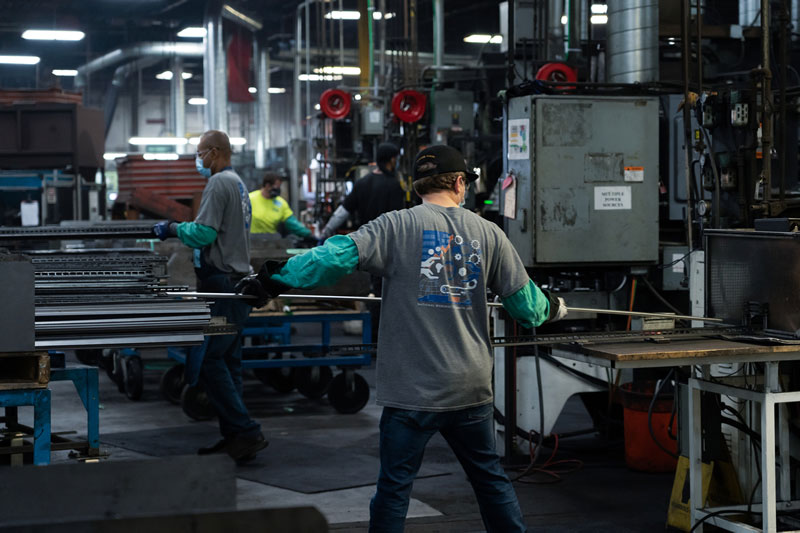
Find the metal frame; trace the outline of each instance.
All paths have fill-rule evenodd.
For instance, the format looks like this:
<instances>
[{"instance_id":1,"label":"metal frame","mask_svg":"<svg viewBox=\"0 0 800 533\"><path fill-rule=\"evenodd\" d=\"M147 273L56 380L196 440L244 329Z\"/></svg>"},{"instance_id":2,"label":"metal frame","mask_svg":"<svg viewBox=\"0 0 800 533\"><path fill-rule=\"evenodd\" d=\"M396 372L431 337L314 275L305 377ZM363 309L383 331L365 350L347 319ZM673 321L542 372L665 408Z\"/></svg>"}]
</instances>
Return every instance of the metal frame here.
<instances>
[{"instance_id":1,"label":"metal frame","mask_svg":"<svg viewBox=\"0 0 800 533\"><path fill-rule=\"evenodd\" d=\"M98 368L79 365L62 368L51 368L51 381L72 381L87 413L87 441L70 441L71 448L80 451L84 450L88 456L98 456L100 452L99 431L99 405Z\"/></svg>"},{"instance_id":2,"label":"metal frame","mask_svg":"<svg viewBox=\"0 0 800 533\"><path fill-rule=\"evenodd\" d=\"M788 415L785 409L778 409L779 415L776 420L775 407L785 403L800 402L800 392L780 392L779 361L766 361L764 365L764 392L759 392L727 384L707 381L710 374L709 364L701 365L703 379L689 378L689 425L691 429L689 461L690 493L690 518L692 526L706 515L723 510L746 510L747 505L705 508L702 499L702 433L701 392L707 392L734 397L748 401L761 403L761 475L762 503L759 507L762 514L762 529L729 519L722 515L709 518L707 522L723 529L736 532L750 532L761 531L769 533L777 533L777 508L797 509L800 501L791 501L789 438L789 426ZM777 442L779 463L776 477L776 428L778 432ZM695 531L702 533L704 524L699 524Z\"/></svg>"},{"instance_id":3,"label":"metal frame","mask_svg":"<svg viewBox=\"0 0 800 533\"><path fill-rule=\"evenodd\" d=\"M49 389L21 389L0 391L0 407L6 407L6 412L4 418L7 426L16 426L17 406L34 406L34 422L33 435L34 439L33 452L33 464L38 465L46 465L50 463L51 440L51 415L50 411L51 401L51 394Z\"/></svg>"},{"instance_id":4,"label":"metal frame","mask_svg":"<svg viewBox=\"0 0 800 533\"><path fill-rule=\"evenodd\" d=\"M242 348L242 367L247 369L262 368L315 367L321 366L352 367L370 366L372 360L372 353L376 347L371 342L371 315L367 312L363 313L341 312L339 313L320 313L301 315L269 316L253 316L249 317L242 331L242 337L264 336L271 334L281 335L284 344L276 346L246 346ZM347 345L341 349L330 344L331 335L330 328L331 322L341 322L351 320L362 320L362 345ZM321 344L295 345L291 344L290 334L284 326L292 323L321 323ZM247 359L246 356L265 356L278 352L318 352L323 357L301 357L290 359L265 359L261 358ZM181 353L169 350L169 357L179 363L187 363L186 357ZM332 352L337 356L327 356ZM345 353L353 353L353 355L342 355Z\"/></svg>"}]
</instances>

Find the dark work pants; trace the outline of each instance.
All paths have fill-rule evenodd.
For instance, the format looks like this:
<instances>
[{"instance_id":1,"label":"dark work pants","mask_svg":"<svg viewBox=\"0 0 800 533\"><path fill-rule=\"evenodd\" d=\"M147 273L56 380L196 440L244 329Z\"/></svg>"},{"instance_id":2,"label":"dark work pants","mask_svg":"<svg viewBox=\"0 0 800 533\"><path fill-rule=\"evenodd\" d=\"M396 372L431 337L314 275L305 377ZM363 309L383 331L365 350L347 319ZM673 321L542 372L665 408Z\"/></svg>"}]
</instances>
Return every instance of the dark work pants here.
<instances>
[{"instance_id":1,"label":"dark work pants","mask_svg":"<svg viewBox=\"0 0 800 533\"><path fill-rule=\"evenodd\" d=\"M242 340L241 331L249 314L250 306L239 299L221 299L213 302L211 309L211 316L224 316L228 322L237 326L239 332L234 335L222 335L208 336L200 374L200 382L204 387L210 401L218 415L221 434L226 438L240 435L248 437L260 434L261 426L250 417L242 397ZM234 292L234 283L229 274L217 273L198 280L198 292L218 292L229 293Z\"/></svg>"}]
</instances>

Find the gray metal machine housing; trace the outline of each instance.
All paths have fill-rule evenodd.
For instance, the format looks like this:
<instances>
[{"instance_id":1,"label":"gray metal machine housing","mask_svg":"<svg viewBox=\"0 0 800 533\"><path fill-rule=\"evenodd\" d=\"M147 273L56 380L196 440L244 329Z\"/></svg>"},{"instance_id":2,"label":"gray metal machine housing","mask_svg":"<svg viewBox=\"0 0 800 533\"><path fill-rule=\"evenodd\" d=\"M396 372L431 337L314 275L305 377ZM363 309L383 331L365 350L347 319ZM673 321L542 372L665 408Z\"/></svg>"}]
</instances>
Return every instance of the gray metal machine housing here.
<instances>
[{"instance_id":1,"label":"gray metal machine housing","mask_svg":"<svg viewBox=\"0 0 800 533\"><path fill-rule=\"evenodd\" d=\"M509 101L506 129L506 169L516 181L516 207L513 218L505 218L506 232L527 267L568 265L649 263L658 261L659 103L657 98L637 97L535 96L516 97ZM501 204L504 208L506 194L501 193Z\"/></svg>"}]
</instances>

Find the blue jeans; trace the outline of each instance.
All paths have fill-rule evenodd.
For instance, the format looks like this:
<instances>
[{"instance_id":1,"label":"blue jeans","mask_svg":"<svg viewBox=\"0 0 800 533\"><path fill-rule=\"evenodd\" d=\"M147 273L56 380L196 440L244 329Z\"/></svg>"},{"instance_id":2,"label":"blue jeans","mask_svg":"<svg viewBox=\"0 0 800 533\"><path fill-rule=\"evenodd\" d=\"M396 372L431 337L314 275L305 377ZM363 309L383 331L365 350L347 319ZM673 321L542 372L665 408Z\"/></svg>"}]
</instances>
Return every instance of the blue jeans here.
<instances>
[{"instance_id":1,"label":"blue jeans","mask_svg":"<svg viewBox=\"0 0 800 533\"><path fill-rule=\"evenodd\" d=\"M250 306L239 299L221 299L213 302L211 309L211 316L224 316L228 322L237 326L239 331L236 335L218 335L205 337L205 349L199 379L218 416L221 434L227 438L239 435L247 437L259 435L261 431L261 426L250 417L242 397L242 340L241 331L249 314ZM213 274L198 281L198 290L202 292L234 292L234 283L228 274Z\"/></svg>"},{"instance_id":2,"label":"blue jeans","mask_svg":"<svg viewBox=\"0 0 800 533\"><path fill-rule=\"evenodd\" d=\"M376 490L370 505L370 532L391 533L403 531L413 482L422 463L425 447L432 436L438 431L444 437L460 462L473 487L487 532L525 532L526 528L514 489L503 469L496 451L492 425L493 404L447 412L429 412L384 408L380 423L380 452L381 468Z\"/></svg>"}]
</instances>

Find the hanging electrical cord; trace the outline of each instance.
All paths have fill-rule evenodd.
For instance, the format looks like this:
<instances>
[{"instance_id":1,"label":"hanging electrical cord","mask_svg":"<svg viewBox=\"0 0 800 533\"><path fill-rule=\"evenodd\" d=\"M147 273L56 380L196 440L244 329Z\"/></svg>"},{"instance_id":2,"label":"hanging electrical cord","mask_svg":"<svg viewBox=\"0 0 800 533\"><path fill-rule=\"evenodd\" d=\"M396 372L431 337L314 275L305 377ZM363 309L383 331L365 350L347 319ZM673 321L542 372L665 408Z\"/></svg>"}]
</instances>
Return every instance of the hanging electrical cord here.
<instances>
[{"instance_id":1,"label":"hanging electrical cord","mask_svg":"<svg viewBox=\"0 0 800 533\"><path fill-rule=\"evenodd\" d=\"M644 276L639 277L645 285L656 298L664 305L671 310L677 314L685 314L678 309L664 298L652 285Z\"/></svg>"},{"instance_id":2,"label":"hanging electrical cord","mask_svg":"<svg viewBox=\"0 0 800 533\"><path fill-rule=\"evenodd\" d=\"M648 424L648 429L652 439L659 448L666 453L677 460L679 458L678 454L668 449L656 438L652 423L652 415L655 404L660 393L665 384L669 382L671 377L675 372L675 368L671 368L666 377L657 384L649 406L647 418Z\"/></svg>"}]
</instances>

